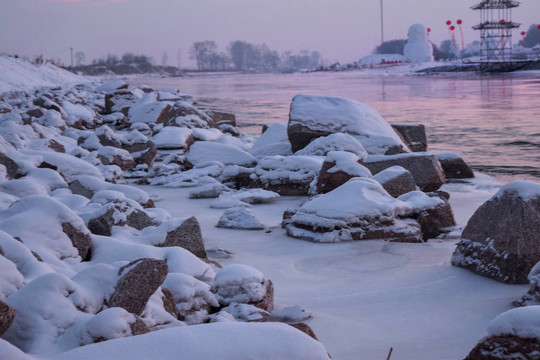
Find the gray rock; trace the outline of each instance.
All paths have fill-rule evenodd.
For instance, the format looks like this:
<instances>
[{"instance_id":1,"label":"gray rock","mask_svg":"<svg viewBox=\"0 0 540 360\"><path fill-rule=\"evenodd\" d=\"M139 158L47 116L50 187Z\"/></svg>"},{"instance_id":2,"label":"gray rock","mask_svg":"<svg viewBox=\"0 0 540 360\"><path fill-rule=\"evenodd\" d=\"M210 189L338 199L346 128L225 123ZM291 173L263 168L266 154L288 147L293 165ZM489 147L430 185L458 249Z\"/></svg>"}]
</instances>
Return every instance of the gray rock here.
<instances>
[{"instance_id":1,"label":"gray rock","mask_svg":"<svg viewBox=\"0 0 540 360\"><path fill-rule=\"evenodd\" d=\"M456 225L452 209L446 197L442 194L435 193L427 194L433 197L438 197L444 202L436 206L437 207L426 209L418 214L417 213L416 219L420 225L424 240L426 240L437 237L442 233L444 228L448 228Z\"/></svg>"},{"instance_id":2,"label":"gray rock","mask_svg":"<svg viewBox=\"0 0 540 360\"><path fill-rule=\"evenodd\" d=\"M540 261L540 190L536 197L524 197L515 191L522 183L530 187L538 184L522 181L516 181L503 186L496 195L479 207L470 219L452 257L452 264L505 283L518 284L528 283L527 276L535 264Z\"/></svg>"},{"instance_id":3,"label":"gray rock","mask_svg":"<svg viewBox=\"0 0 540 360\"><path fill-rule=\"evenodd\" d=\"M165 122L165 126L185 126L189 128L209 128L212 123L212 118L211 118L203 112L188 102L186 101L177 101L172 108L168 113Z\"/></svg>"},{"instance_id":4,"label":"gray rock","mask_svg":"<svg viewBox=\"0 0 540 360\"><path fill-rule=\"evenodd\" d=\"M464 160L456 153L450 153L439 153L435 154L443 169L447 179L455 179L474 178L474 172Z\"/></svg>"},{"instance_id":5,"label":"gray rock","mask_svg":"<svg viewBox=\"0 0 540 360\"><path fill-rule=\"evenodd\" d=\"M195 217L190 217L184 221L181 225L172 231L168 232L165 240L162 244L155 245L161 247L169 247L176 246L184 248L200 258L207 259L207 254L205 249L199 222Z\"/></svg>"},{"instance_id":6,"label":"gray rock","mask_svg":"<svg viewBox=\"0 0 540 360\"><path fill-rule=\"evenodd\" d=\"M122 112L126 116L128 116L129 108L134 104L138 97L133 91L125 89L120 89L109 93L105 95L105 114L109 114L117 112Z\"/></svg>"},{"instance_id":7,"label":"gray rock","mask_svg":"<svg viewBox=\"0 0 540 360\"><path fill-rule=\"evenodd\" d=\"M425 126L422 124L393 124L391 125L398 134L400 134L411 151L416 152L423 152L427 151L427 139L425 131Z\"/></svg>"},{"instance_id":8,"label":"gray rock","mask_svg":"<svg viewBox=\"0 0 540 360\"><path fill-rule=\"evenodd\" d=\"M251 213L250 210L242 206L235 206L226 210L220 218L216 226L220 228L236 229L247 230L261 230L266 227L258 221Z\"/></svg>"},{"instance_id":9,"label":"gray rock","mask_svg":"<svg viewBox=\"0 0 540 360\"><path fill-rule=\"evenodd\" d=\"M133 261L119 269L119 274L120 278L116 285L115 290L107 302L108 307L120 307L133 314L140 316L150 298L162 284L168 273L168 266L166 262L162 260L144 258Z\"/></svg>"},{"instance_id":10,"label":"gray rock","mask_svg":"<svg viewBox=\"0 0 540 360\"><path fill-rule=\"evenodd\" d=\"M373 174L377 174L383 170L396 165L403 167L411 173L417 186L423 191L428 192L438 190L445 182L446 178L439 162L434 155L427 153L410 153L408 154L402 154L387 156L370 156L365 159L365 165Z\"/></svg>"}]
</instances>

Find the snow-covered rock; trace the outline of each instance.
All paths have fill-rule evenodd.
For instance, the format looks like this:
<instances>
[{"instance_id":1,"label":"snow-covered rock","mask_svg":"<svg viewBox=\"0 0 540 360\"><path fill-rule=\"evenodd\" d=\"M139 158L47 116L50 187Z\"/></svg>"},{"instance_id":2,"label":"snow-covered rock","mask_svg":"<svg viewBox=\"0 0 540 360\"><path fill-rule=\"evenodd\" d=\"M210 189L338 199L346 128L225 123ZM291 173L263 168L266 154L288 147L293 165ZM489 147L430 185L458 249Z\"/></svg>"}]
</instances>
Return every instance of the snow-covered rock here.
<instances>
[{"instance_id":1,"label":"snow-covered rock","mask_svg":"<svg viewBox=\"0 0 540 360\"><path fill-rule=\"evenodd\" d=\"M368 154L360 142L352 136L344 133L337 133L326 136L317 138L312 141L305 147L294 154L297 155L305 155L324 156L333 151L340 151L349 152L356 155L361 159L367 158Z\"/></svg>"},{"instance_id":2,"label":"snow-covered rock","mask_svg":"<svg viewBox=\"0 0 540 360\"><path fill-rule=\"evenodd\" d=\"M528 283L527 277L533 267L540 260L540 184L528 181L514 181L502 187L495 195L476 210L463 232L452 258L452 265L463 267L479 274L502 282L515 284Z\"/></svg>"},{"instance_id":3,"label":"snow-covered rock","mask_svg":"<svg viewBox=\"0 0 540 360\"><path fill-rule=\"evenodd\" d=\"M192 131L186 127L182 127L168 126L163 128L160 132L154 135L152 139L153 141L159 149L188 149L190 145L194 142Z\"/></svg>"},{"instance_id":4,"label":"snow-covered rock","mask_svg":"<svg viewBox=\"0 0 540 360\"><path fill-rule=\"evenodd\" d=\"M193 144L186 155L186 160L191 164L195 166L210 161L217 161L225 165L237 165L241 166L252 167L256 165L257 159L248 153L234 146L212 142L202 142L200 141Z\"/></svg>"},{"instance_id":5,"label":"snow-covered rock","mask_svg":"<svg viewBox=\"0 0 540 360\"><path fill-rule=\"evenodd\" d=\"M409 171L402 167L396 165L385 169L373 176L373 179L377 180L390 195L397 197L401 195L411 191L415 191L417 188L416 184L412 175Z\"/></svg>"},{"instance_id":6,"label":"snow-covered rock","mask_svg":"<svg viewBox=\"0 0 540 360\"><path fill-rule=\"evenodd\" d=\"M341 151L331 151L325 159L317 179L317 189L318 193L326 193L340 186L353 177L371 177L372 175L370 171L362 164L362 159L353 153Z\"/></svg>"},{"instance_id":7,"label":"snow-covered rock","mask_svg":"<svg viewBox=\"0 0 540 360\"><path fill-rule=\"evenodd\" d=\"M411 151L416 152L423 152L427 151L427 139L425 131L425 125L419 124L399 123L401 124L391 124L392 128L398 132L401 136Z\"/></svg>"},{"instance_id":8,"label":"snow-covered rock","mask_svg":"<svg viewBox=\"0 0 540 360\"><path fill-rule=\"evenodd\" d=\"M222 228L236 229L251 230L261 230L266 227L258 221L251 213L249 209L243 206L235 206L223 212L224 213L220 218L216 226Z\"/></svg>"},{"instance_id":9,"label":"snow-covered rock","mask_svg":"<svg viewBox=\"0 0 540 360\"><path fill-rule=\"evenodd\" d=\"M345 133L355 137L369 154L393 154L410 151L398 135L376 110L365 104L350 99L307 94L298 94L292 100L287 131L294 153L308 145L313 139L335 133Z\"/></svg>"},{"instance_id":10,"label":"snow-covered rock","mask_svg":"<svg viewBox=\"0 0 540 360\"><path fill-rule=\"evenodd\" d=\"M423 191L436 191L445 183L446 179L443 171L439 162L434 155L427 153L412 153L408 154L401 154L386 156L374 155L376 156L368 156L365 160L365 165L374 175L383 170L393 166L401 166L411 173L417 185Z\"/></svg>"},{"instance_id":11,"label":"snow-covered rock","mask_svg":"<svg viewBox=\"0 0 540 360\"><path fill-rule=\"evenodd\" d=\"M445 175L447 179L453 179L474 178L474 172L467 163L463 160L459 154L451 152L445 153L436 153L434 154L439 162L444 171Z\"/></svg>"}]
</instances>

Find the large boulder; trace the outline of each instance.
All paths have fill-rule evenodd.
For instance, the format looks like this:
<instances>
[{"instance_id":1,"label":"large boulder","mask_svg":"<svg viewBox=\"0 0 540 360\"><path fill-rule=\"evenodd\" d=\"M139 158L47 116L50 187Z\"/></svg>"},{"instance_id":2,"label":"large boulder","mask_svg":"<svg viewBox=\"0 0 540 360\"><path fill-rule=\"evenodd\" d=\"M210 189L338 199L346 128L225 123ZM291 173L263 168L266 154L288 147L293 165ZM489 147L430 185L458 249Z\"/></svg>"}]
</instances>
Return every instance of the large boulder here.
<instances>
[{"instance_id":1,"label":"large boulder","mask_svg":"<svg viewBox=\"0 0 540 360\"><path fill-rule=\"evenodd\" d=\"M387 156L368 156L364 161L366 166L373 174L377 174L383 170L393 166L401 166L411 173L417 186L423 191L428 192L438 190L445 182L446 178L440 164L434 155L427 153L412 153L410 154L402 154Z\"/></svg>"},{"instance_id":2,"label":"large boulder","mask_svg":"<svg viewBox=\"0 0 540 360\"><path fill-rule=\"evenodd\" d=\"M120 89L109 92L105 96L105 114L110 114L116 112L121 112L128 117L129 110L132 105L139 99L142 97L142 92L140 91L124 89Z\"/></svg>"},{"instance_id":3,"label":"large boulder","mask_svg":"<svg viewBox=\"0 0 540 360\"><path fill-rule=\"evenodd\" d=\"M257 159L248 153L234 146L212 142L202 142L200 141L193 144L186 155L186 161L191 165L196 166L211 161L217 161L222 163L225 165L235 165L249 167L254 167L257 163Z\"/></svg>"},{"instance_id":4,"label":"large boulder","mask_svg":"<svg viewBox=\"0 0 540 360\"><path fill-rule=\"evenodd\" d=\"M153 141L156 145L158 149L183 149L187 150L191 144L193 144L194 140L192 132L189 128L185 127L177 127L167 126L169 127L164 127L161 131L153 136Z\"/></svg>"},{"instance_id":5,"label":"large boulder","mask_svg":"<svg viewBox=\"0 0 540 360\"><path fill-rule=\"evenodd\" d=\"M376 110L367 105L354 100L338 97L333 97L305 94L298 94L292 100L287 131L293 153L303 148L316 138L336 133L346 133L356 138L370 154L393 154L410 151L400 137Z\"/></svg>"},{"instance_id":6,"label":"large boulder","mask_svg":"<svg viewBox=\"0 0 540 360\"><path fill-rule=\"evenodd\" d=\"M394 198L387 193L378 182L372 179L363 177L356 177L329 193L315 197L303 205L293 214L288 214L284 226L289 236L316 242L332 242L356 240L384 239L392 241L407 242L423 242L419 224L413 219L401 219L400 216L405 216L411 212L411 206L405 202Z\"/></svg>"},{"instance_id":7,"label":"large boulder","mask_svg":"<svg viewBox=\"0 0 540 360\"><path fill-rule=\"evenodd\" d=\"M462 234L461 239L452 257L452 264L505 283L520 284L528 283L527 276L533 267L540 259L540 184L527 181L514 181L504 186L490 199L481 206L477 210L470 219Z\"/></svg>"},{"instance_id":8,"label":"large boulder","mask_svg":"<svg viewBox=\"0 0 540 360\"><path fill-rule=\"evenodd\" d=\"M416 152L423 152L427 151L427 139L425 131L425 126L422 124L391 124L395 131L399 133L411 151Z\"/></svg>"},{"instance_id":9,"label":"large boulder","mask_svg":"<svg viewBox=\"0 0 540 360\"><path fill-rule=\"evenodd\" d=\"M243 206L235 206L223 212L224 213L220 218L216 226L220 228L236 229L251 230L261 230L266 227L256 219L254 215L252 215L250 210Z\"/></svg>"},{"instance_id":10,"label":"large boulder","mask_svg":"<svg viewBox=\"0 0 540 360\"><path fill-rule=\"evenodd\" d=\"M119 269L119 276L121 276L116 285L115 290L107 302L108 307L120 307L133 314L137 315L141 315L148 301L164 281L168 273L168 266L166 262L162 260L145 258L133 261Z\"/></svg>"}]
</instances>

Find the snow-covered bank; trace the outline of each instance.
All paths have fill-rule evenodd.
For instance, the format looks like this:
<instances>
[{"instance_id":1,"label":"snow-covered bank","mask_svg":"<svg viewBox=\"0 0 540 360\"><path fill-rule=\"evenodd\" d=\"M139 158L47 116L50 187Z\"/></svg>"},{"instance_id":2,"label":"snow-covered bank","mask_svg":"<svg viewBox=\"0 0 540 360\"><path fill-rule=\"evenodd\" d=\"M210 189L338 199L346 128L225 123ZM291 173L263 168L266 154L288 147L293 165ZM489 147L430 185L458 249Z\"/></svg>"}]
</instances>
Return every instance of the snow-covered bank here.
<instances>
[{"instance_id":1,"label":"snow-covered bank","mask_svg":"<svg viewBox=\"0 0 540 360\"><path fill-rule=\"evenodd\" d=\"M80 76L51 64L47 63L40 65L34 65L29 61L0 54L0 93L7 91L26 90L30 90L34 88L48 86L71 86L76 84L90 82L87 78Z\"/></svg>"}]
</instances>

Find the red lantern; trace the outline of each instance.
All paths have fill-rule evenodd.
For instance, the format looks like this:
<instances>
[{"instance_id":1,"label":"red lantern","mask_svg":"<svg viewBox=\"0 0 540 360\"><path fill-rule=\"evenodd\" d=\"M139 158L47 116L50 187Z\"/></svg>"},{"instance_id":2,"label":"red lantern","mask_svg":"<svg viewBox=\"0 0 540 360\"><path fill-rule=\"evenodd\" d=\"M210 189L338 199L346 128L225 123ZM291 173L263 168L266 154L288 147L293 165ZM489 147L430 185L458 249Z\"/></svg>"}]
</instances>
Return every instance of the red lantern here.
<instances>
[{"instance_id":1,"label":"red lantern","mask_svg":"<svg viewBox=\"0 0 540 360\"><path fill-rule=\"evenodd\" d=\"M455 29L455 26L452 25L452 27L451 25L449 29L452 31L456 30Z\"/></svg>"},{"instance_id":2,"label":"red lantern","mask_svg":"<svg viewBox=\"0 0 540 360\"><path fill-rule=\"evenodd\" d=\"M458 25L461 25L462 24L462 20L460 19L459 19L456 21Z\"/></svg>"},{"instance_id":3,"label":"red lantern","mask_svg":"<svg viewBox=\"0 0 540 360\"><path fill-rule=\"evenodd\" d=\"M431 28L427 28L427 31L428 33L431 32Z\"/></svg>"},{"instance_id":4,"label":"red lantern","mask_svg":"<svg viewBox=\"0 0 540 360\"><path fill-rule=\"evenodd\" d=\"M540 25L537 26L538 30L540 30Z\"/></svg>"},{"instance_id":5,"label":"red lantern","mask_svg":"<svg viewBox=\"0 0 540 360\"><path fill-rule=\"evenodd\" d=\"M504 24L506 21L503 19L501 19L500 22L502 24Z\"/></svg>"},{"instance_id":6,"label":"red lantern","mask_svg":"<svg viewBox=\"0 0 540 360\"><path fill-rule=\"evenodd\" d=\"M449 26L453 23L449 20L447 22L446 20L446 25Z\"/></svg>"},{"instance_id":7,"label":"red lantern","mask_svg":"<svg viewBox=\"0 0 540 360\"><path fill-rule=\"evenodd\" d=\"M524 32L523 30L521 33L522 36L525 36L526 34L525 30Z\"/></svg>"}]
</instances>

